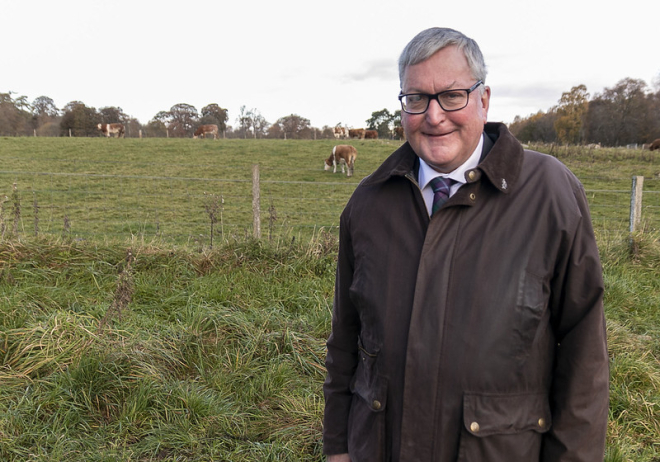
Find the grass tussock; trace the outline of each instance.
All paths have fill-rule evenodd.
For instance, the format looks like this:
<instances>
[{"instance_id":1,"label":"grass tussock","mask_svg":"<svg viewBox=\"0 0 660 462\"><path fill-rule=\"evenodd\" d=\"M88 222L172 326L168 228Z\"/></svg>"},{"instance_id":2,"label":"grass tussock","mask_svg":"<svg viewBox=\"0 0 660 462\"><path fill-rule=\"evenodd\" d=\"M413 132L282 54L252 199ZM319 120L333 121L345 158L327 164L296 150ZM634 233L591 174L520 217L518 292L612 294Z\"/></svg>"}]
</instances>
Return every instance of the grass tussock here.
<instances>
[{"instance_id":1,"label":"grass tussock","mask_svg":"<svg viewBox=\"0 0 660 462\"><path fill-rule=\"evenodd\" d=\"M328 332L335 259L326 238L312 249L292 244L280 247L250 240L234 246L219 246L202 253L147 247L118 248L33 240L0 243L0 424L0 460L14 461L167 460L321 460L320 429L322 410L321 384L324 376L324 345Z\"/></svg>"}]
</instances>

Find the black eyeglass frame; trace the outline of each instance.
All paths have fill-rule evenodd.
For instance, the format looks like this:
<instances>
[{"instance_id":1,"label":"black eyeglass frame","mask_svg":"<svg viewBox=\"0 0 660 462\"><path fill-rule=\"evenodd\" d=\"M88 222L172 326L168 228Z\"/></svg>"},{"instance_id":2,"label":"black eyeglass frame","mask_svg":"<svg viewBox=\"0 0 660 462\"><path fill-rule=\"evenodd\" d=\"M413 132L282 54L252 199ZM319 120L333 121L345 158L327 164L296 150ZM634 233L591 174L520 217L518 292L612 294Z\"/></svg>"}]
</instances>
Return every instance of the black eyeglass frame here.
<instances>
[{"instance_id":1,"label":"black eyeglass frame","mask_svg":"<svg viewBox=\"0 0 660 462\"><path fill-rule=\"evenodd\" d=\"M442 109L446 112L455 112L464 109L469 103L469 95L484 83L482 80L478 80L473 86L468 89L452 89L443 91L435 94L419 93L413 93L399 94L398 98L401 104L402 111L412 115L418 115L423 114L428 111L431 100L436 100ZM465 105L459 108L451 109L445 109L440 100L440 95L458 91L466 91L467 96ZM410 112L405 109L402 99L407 96L413 96L415 95L428 97L426 108L420 112Z\"/></svg>"}]
</instances>

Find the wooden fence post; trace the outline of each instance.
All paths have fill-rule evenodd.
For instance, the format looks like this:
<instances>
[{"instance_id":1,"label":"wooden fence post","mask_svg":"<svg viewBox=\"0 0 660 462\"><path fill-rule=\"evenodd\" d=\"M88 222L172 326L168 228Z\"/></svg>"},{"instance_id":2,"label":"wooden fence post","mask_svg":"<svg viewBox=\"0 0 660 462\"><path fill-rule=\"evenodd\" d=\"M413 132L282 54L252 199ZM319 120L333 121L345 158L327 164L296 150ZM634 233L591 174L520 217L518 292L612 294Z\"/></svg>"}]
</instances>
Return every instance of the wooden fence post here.
<instances>
[{"instance_id":1,"label":"wooden fence post","mask_svg":"<svg viewBox=\"0 0 660 462\"><path fill-rule=\"evenodd\" d=\"M261 239L260 210L260 182L259 165L255 163L252 168L252 190L253 228L253 236L257 239Z\"/></svg>"},{"instance_id":2,"label":"wooden fence post","mask_svg":"<svg viewBox=\"0 0 660 462\"><path fill-rule=\"evenodd\" d=\"M643 184L644 176L632 176L632 187L630 211L630 233L634 233L639 226L641 220L642 206Z\"/></svg>"}]
</instances>

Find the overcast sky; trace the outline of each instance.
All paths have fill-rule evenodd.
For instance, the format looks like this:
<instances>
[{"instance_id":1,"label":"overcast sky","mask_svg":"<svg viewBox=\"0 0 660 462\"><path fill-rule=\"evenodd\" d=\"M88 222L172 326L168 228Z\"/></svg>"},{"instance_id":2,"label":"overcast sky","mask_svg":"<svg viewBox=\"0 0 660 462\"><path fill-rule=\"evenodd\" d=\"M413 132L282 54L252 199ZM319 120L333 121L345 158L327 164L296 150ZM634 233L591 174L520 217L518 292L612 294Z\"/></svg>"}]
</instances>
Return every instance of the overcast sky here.
<instances>
[{"instance_id":1,"label":"overcast sky","mask_svg":"<svg viewBox=\"0 0 660 462\"><path fill-rule=\"evenodd\" d=\"M306 118L317 128L340 124L359 129L375 110L399 110L397 60L402 49L417 32L431 26L452 27L478 41L488 65L487 84L493 89L488 120L511 122L516 115L527 116L555 105L563 92L584 83L591 96L627 77L644 80L650 87L660 72L658 0L631 0L613 3L600 3L589 0L520 1L362 0L247 0L229 1L111 0L0 0L0 92L27 97L30 102L41 95L51 97L59 109L76 100L96 108L115 106L146 124L155 114L182 102L201 108L214 102L229 110L229 125L234 125L241 106L259 111L269 123L292 113Z\"/></svg>"}]
</instances>

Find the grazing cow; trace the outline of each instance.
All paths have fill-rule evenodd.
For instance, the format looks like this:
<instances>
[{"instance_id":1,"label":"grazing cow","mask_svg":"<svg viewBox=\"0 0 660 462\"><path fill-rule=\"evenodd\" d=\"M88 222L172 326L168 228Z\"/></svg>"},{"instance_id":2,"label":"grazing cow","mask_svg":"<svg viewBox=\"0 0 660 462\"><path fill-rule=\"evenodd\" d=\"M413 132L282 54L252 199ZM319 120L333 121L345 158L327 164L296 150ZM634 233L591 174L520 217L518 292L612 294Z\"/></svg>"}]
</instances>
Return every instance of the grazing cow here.
<instances>
[{"instance_id":1,"label":"grazing cow","mask_svg":"<svg viewBox=\"0 0 660 462\"><path fill-rule=\"evenodd\" d=\"M364 133L364 139L378 139L378 131L376 130L366 130Z\"/></svg>"},{"instance_id":2,"label":"grazing cow","mask_svg":"<svg viewBox=\"0 0 660 462\"><path fill-rule=\"evenodd\" d=\"M344 139L349 137L349 132L347 128L337 126L339 127L334 127L333 131L335 139Z\"/></svg>"},{"instance_id":3,"label":"grazing cow","mask_svg":"<svg viewBox=\"0 0 660 462\"><path fill-rule=\"evenodd\" d=\"M402 126L396 126L394 129L394 133L397 138L401 140L405 140L405 134L404 130Z\"/></svg>"},{"instance_id":4,"label":"grazing cow","mask_svg":"<svg viewBox=\"0 0 660 462\"><path fill-rule=\"evenodd\" d=\"M123 124L119 123L111 123L109 124L99 123L97 127L106 137L110 137L112 135L116 135L116 137L120 137L124 138L125 132Z\"/></svg>"},{"instance_id":5,"label":"grazing cow","mask_svg":"<svg viewBox=\"0 0 660 462\"><path fill-rule=\"evenodd\" d=\"M363 129L349 129L349 137L352 138L364 139L365 135L365 130Z\"/></svg>"},{"instance_id":6,"label":"grazing cow","mask_svg":"<svg viewBox=\"0 0 660 462\"><path fill-rule=\"evenodd\" d=\"M655 149L660 150L660 138L658 138L653 141L649 147L649 150L652 151L657 150Z\"/></svg>"},{"instance_id":7,"label":"grazing cow","mask_svg":"<svg viewBox=\"0 0 660 462\"><path fill-rule=\"evenodd\" d=\"M218 133L218 126L215 124L209 124L207 125L200 125L194 133L193 138L196 139L201 135L205 139L207 134L213 134L213 139L217 139Z\"/></svg>"},{"instance_id":8,"label":"grazing cow","mask_svg":"<svg viewBox=\"0 0 660 462\"><path fill-rule=\"evenodd\" d=\"M339 164L341 168L341 172L344 173L344 165L347 165L347 177L353 176L354 164L357 154L356 148L350 145L337 145L333 147L332 154L325 161L324 170L328 171L332 167L335 174L337 169L337 164Z\"/></svg>"}]
</instances>

